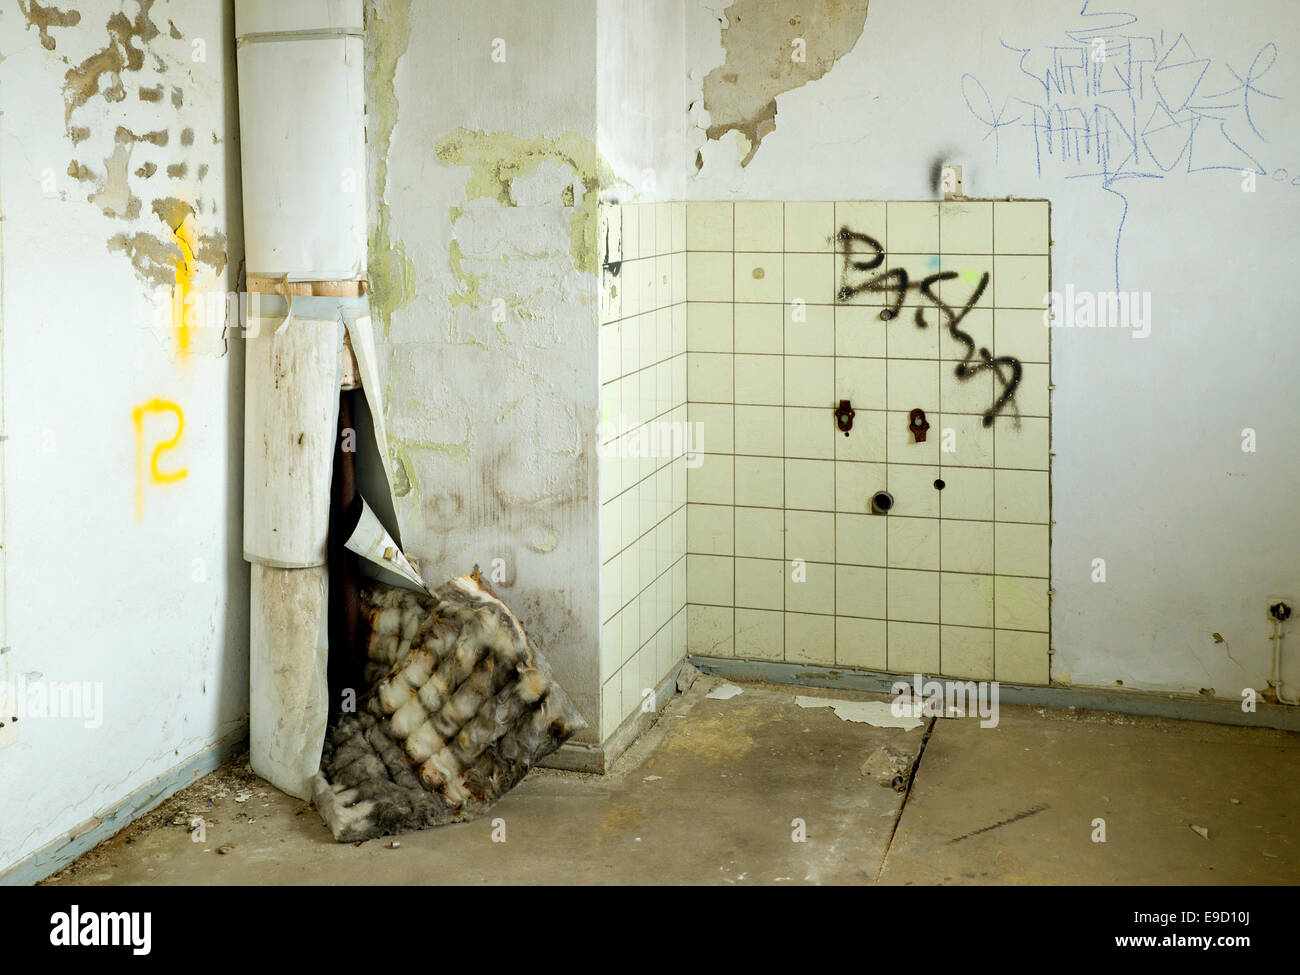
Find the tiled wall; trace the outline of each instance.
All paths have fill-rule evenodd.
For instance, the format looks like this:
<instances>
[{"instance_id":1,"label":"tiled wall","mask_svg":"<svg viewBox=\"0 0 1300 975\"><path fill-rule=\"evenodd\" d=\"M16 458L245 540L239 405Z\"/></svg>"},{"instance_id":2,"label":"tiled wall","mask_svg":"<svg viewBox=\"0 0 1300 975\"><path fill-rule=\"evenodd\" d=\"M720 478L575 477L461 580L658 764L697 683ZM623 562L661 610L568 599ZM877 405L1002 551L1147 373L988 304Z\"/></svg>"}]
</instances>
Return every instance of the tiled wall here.
<instances>
[{"instance_id":1,"label":"tiled wall","mask_svg":"<svg viewBox=\"0 0 1300 975\"><path fill-rule=\"evenodd\" d=\"M599 244L602 257L599 333L602 423L598 432L601 515L601 738L607 738L686 654L686 494L687 490L686 325L686 205L656 203L603 206L600 211Z\"/></svg>"},{"instance_id":2,"label":"tiled wall","mask_svg":"<svg viewBox=\"0 0 1300 975\"><path fill-rule=\"evenodd\" d=\"M702 426L704 463L688 471L687 541L688 645L690 653L1042 684L1049 678L1049 342L1042 311L1049 284L1049 213L1046 201L975 202L689 203L685 224L689 420ZM960 314L987 272L987 286L957 328L996 359L1002 382L991 367L957 375L966 351L937 302ZM859 290L901 269L909 285L894 317L895 290ZM833 408L847 398L857 412L848 438L837 430ZM914 442L908 423L913 408L922 408L930 425L924 442ZM1020 378L1009 401L984 422L1014 372L1011 357L1020 363ZM888 515L871 513L870 498L880 489L892 493L895 505ZM929 275L956 273L931 284L933 300L918 288Z\"/></svg>"}]
</instances>

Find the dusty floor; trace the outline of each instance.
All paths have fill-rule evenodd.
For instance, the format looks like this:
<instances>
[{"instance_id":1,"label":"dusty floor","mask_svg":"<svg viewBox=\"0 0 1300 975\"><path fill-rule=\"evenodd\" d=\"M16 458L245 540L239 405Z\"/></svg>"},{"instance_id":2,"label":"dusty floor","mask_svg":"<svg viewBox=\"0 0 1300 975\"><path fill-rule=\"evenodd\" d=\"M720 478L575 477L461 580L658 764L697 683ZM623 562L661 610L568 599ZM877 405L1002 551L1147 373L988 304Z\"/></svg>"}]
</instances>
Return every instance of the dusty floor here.
<instances>
[{"instance_id":1,"label":"dusty floor","mask_svg":"<svg viewBox=\"0 0 1300 975\"><path fill-rule=\"evenodd\" d=\"M278 793L238 761L194 784L48 881L63 884L657 883L662 884L883 883L1300 884L1300 808L1294 804L1294 784L1300 774L1300 734L1003 705L997 727L981 728L976 718L930 720L910 731L843 720L830 708L800 707L796 696L870 701L884 698L842 691L749 684L728 701L706 696L720 681L702 676L604 777L537 769L483 820L356 845L336 845L311 806ZM862 768L869 755L885 744L896 754L922 756L906 792L895 791ZM1094 842L1102 819L1106 842Z\"/></svg>"}]
</instances>

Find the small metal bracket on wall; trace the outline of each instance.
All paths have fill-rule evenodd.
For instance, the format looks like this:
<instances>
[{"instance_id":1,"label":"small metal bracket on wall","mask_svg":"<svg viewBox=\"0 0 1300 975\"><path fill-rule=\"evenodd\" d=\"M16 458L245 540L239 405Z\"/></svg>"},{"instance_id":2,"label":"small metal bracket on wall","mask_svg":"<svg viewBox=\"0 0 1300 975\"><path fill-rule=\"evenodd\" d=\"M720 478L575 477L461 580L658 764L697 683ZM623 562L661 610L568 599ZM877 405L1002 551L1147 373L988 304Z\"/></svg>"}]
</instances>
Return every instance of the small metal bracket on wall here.
<instances>
[{"instance_id":1,"label":"small metal bracket on wall","mask_svg":"<svg viewBox=\"0 0 1300 975\"><path fill-rule=\"evenodd\" d=\"M838 429L847 437L852 428L855 411L851 405L851 401L846 399L840 401L834 413Z\"/></svg>"},{"instance_id":2,"label":"small metal bracket on wall","mask_svg":"<svg viewBox=\"0 0 1300 975\"><path fill-rule=\"evenodd\" d=\"M919 408L915 408L910 411L908 425L913 437L913 443L921 443L926 441L926 433L930 426L926 418L925 410Z\"/></svg>"}]
</instances>

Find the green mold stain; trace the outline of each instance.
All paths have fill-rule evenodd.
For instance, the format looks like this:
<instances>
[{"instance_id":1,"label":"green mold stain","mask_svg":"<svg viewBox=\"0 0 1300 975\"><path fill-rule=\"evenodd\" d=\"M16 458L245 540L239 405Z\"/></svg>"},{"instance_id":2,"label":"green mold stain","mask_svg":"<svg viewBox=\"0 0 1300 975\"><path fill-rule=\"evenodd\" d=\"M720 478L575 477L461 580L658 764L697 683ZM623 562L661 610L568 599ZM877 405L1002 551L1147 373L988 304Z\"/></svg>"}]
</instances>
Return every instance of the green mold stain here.
<instances>
[{"instance_id":1,"label":"green mold stain","mask_svg":"<svg viewBox=\"0 0 1300 975\"><path fill-rule=\"evenodd\" d=\"M526 137L506 132L488 133L461 127L447 134L435 146L435 155L444 164L466 167L471 171L466 183L466 199L492 199L502 206L516 206L512 186L516 179L532 174L545 161L555 161L570 168L583 189L581 203L574 202L572 185L562 197L561 204L575 207L570 216L570 255L577 270L595 273L597 269L597 205L601 186L613 182L612 170L601 159L592 141L570 131L552 139L542 136Z\"/></svg>"},{"instance_id":2,"label":"green mold stain","mask_svg":"<svg viewBox=\"0 0 1300 975\"><path fill-rule=\"evenodd\" d=\"M392 213L385 199L388 180L388 155L397 121L398 105L395 89L395 77L398 63L409 47L411 32L411 0L369 0L366 4L366 55L370 138L375 148L376 215L369 234L368 274L370 279L371 305L383 323L385 337L389 333L393 313L413 299L415 290L414 264L407 255L403 242L392 240Z\"/></svg>"}]
</instances>

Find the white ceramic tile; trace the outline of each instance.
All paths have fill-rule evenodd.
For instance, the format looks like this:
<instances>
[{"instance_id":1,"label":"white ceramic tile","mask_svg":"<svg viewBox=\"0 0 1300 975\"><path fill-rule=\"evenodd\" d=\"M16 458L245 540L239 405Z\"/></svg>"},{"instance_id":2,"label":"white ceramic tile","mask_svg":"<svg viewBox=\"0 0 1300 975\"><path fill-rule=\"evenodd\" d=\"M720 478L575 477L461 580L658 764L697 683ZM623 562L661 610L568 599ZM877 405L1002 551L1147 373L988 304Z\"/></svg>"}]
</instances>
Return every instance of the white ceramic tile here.
<instances>
[{"instance_id":1,"label":"white ceramic tile","mask_svg":"<svg viewBox=\"0 0 1300 975\"><path fill-rule=\"evenodd\" d=\"M688 373L688 399L693 402L732 403L734 394L732 370L733 366L733 357L727 354L709 353L689 353L687 357Z\"/></svg>"},{"instance_id":2,"label":"white ceramic tile","mask_svg":"<svg viewBox=\"0 0 1300 975\"><path fill-rule=\"evenodd\" d=\"M785 463L785 505L790 508L824 511L834 511L836 471L834 461L787 459Z\"/></svg>"},{"instance_id":3,"label":"white ceramic tile","mask_svg":"<svg viewBox=\"0 0 1300 975\"><path fill-rule=\"evenodd\" d=\"M671 244L673 252L684 252L686 248L687 218L687 205L683 203L672 203L671 208L672 230Z\"/></svg>"},{"instance_id":4,"label":"white ceramic tile","mask_svg":"<svg viewBox=\"0 0 1300 975\"><path fill-rule=\"evenodd\" d=\"M715 555L732 555L734 547L734 511L733 506L689 504L687 508L688 530L688 552Z\"/></svg>"},{"instance_id":5,"label":"white ceramic tile","mask_svg":"<svg viewBox=\"0 0 1300 975\"><path fill-rule=\"evenodd\" d=\"M687 251L731 251L734 246L733 215L733 204L724 202L691 202L686 205L686 238L685 243Z\"/></svg>"},{"instance_id":6,"label":"white ceramic tile","mask_svg":"<svg viewBox=\"0 0 1300 975\"><path fill-rule=\"evenodd\" d=\"M836 305L835 313L836 354L840 356L871 357L883 358L886 354L886 330L888 326L877 317L878 308L873 306Z\"/></svg>"},{"instance_id":7,"label":"white ceramic tile","mask_svg":"<svg viewBox=\"0 0 1300 975\"><path fill-rule=\"evenodd\" d=\"M881 568L839 564L836 569L835 613L840 616L863 617L882 619L886 617L886 570Z\"/></svg>"},{"instance_id":8,"label":"white ceramic tile","mask_svg":"<svg viewBox=\"0 0 1300 975\"><path fill-rule=\"evenodd\" d=\"M739 556L782 560L784 556L784 510L780 508L755 508L738 506L733 509L735 532L735 554Z\"/></svg>"},{"instance_id":9,"label":"white ceramic tile","mask_svg":"<svg viewBox=\"0 0 1300 975\"><path fill-rule=\"evenodd\" d=\"M689 605L687 609L687 647L691 655L732 657L734 645L734 610L728 607Z\"/></svg>"},{"instance_id":10,"label":"white ceramic tile","mask_svg":"<svg viewBox=\"0 0 1300 975\"><path fill-rule=\"evenodd\" d=\"M887 466L880 464L837 461L835 465L835 511L856 514L867 514L871 512L870 499L876 492L887 489Z\"/></svg>"},{"instance_id":11,"label":"white ceramic tile","mask_svg":"<svg viewBox=\"0 0 1300 975\"><path fill-rule=\"evenodd\" d=\"M939 573L899 569L886 569L887 601L888 619L914 622L939 622Z\"/></svg>"},{"instance_id":12,"label":"white ceramic tile","mask_svg":"<svg viewBox=\"0 0 1300 975\"><path fill-rule=\"evenodd\" d=\"M786 626L785 647L785 657L786 661L823 665L830 665L835 663L835 617L786 612L785 617Z\"/></svg>"},{"instance_id":13,"label":"white ceramic tile","mask_svg":"<svg viewBox=\"0 0 1300 975\"><path fill-rule=\"evenodd\" d=\"M940 364L940 391L942 410L945 414L963 413L981 416L994 404L994 391L995 381L992 371L988 369L971 370L967 368L963 375L956 373L961 364L947 361Z\"/></svg>"},{"instance_id":14,"label":"white ceramic tile","mask_svg":"<svg viewBox=\"0 0 1300 975\"><path fill-rule=\"evenodd\" d=\"M782 252L783 247L783 214L784 206L782 202L747 201L734 203L735 248L744 251Z\"/></svg>"},{"instance_id":15,"label":"white ceramic tile","mask_svg":"<svg viewBox=\"0 0 1300 975\"><path fill-rule=\"evenodd\" d=\"M836 594L835 582L836 566L832 564L794 561L797 557L785 559L785 609L789 612L834 614L835 610Z\"/></svg>"},{"instance_id":16,"label":"white ceramic tile","mask_svg":"<svg viewBox=\"0 0 1300 975\"><path fill-rule=\"evenodd\" d=\"M733 325L731 304L720 302L693 302L687 303L687 352L730 353L732 349Z\"/></svg>"},{"instance_id":17,"label":"white ceramic tile","mask_svg":"<svg viewBox=\"0 0 1300 975\"><path fill-rule=\"evenodd\" d=\"M955 272L956 277L946 278L938 282L938 293L943 302L958 313L969 306L972 311L993 309L995 295L993 286L994 258L986 255L959 255L943 254L940 261L940 272ZM971 331L966 326L971 313L967 313L959 326L962 331ZM946 329L947 325L939 315L930 315L930 320L940 322ZM989 280L983 280L986 274Z\"/></svg>"},{"instance_id":18,"label":"white ceramic tile","mask_svg":"<svg viewBox=\"0 0 1300 975\"><path fill-rule=\"evenodd\" d=\"M995 525L995 569L998 574L1030 576L1047 578L1049 574L1049 530L1047 525L1019 524L1003 522Z\"/></svg>"},{"instance_id":19,"label":"white ceramic tile","mask_svg":"<svg viewBox=\"0 0 1300 975\"><path fill-rule=\"evenodd\" d=\"M834 307L827 305L809 305L796 302L787 302L784 309L784 351L789 355L831 356L835 354Z\"/></svg>"},{"instance_id":20,"label":"white ceramic tile","mask_svg":"<svg viewBox=\"0 0 1300 975\"><path fill-rule=\"evenodd\" d=\"M1022 416L1047 416L1049 412L1049 368L1046 364L1032 363L1023 363L1020 383L1016 389L1014 396L1015 406Z\"/></svg>"},{"instance_id":21,"label":"white ceramic tile","mask_svg":"<svg viewBox=\"0 0 1300 975\"><path fill-rule=\"evenodd\" d=\"M996 513L997 520L1047 524L1049 517L1048 476L1046 471L999 470L995 471Z\"/></svg>"},{"instance_id":22,"label":"white ceramic tile","mask_svg":"<svg viewBox=\"0 0 1300 975\"><path fill-rule=\"evenodd\" d=\"M879 619L863 619L837 616L835 622L835 663L840 666L881 671L886 668L886 623Z\"/></svg>"},{"instance_id":23,"label":"white ceramic tile","mask_svg":"<svg viewBox=\"0 0 1300 975\"><path fill-rule=\"evenodd\" d=\"M732 558L721 556L688 555L687 568L687 597L689 602L717 605L732 605L734 586Z\"/></svg>"},{"instance_id":24,"label":"white ceramic tile","mask_svg":"<svg viewBox=\"0 0 1300 975\"><path fill-rule=\"evenodd\" d=\"M785 529L786 533L785 556L787 561L797 558L814 562L832 562L836 561L835 548L835 517L834 513L787 510L785 514Z\"/></svg>"},{"instance_id":25,"label":"white ceramic tile","mask_svg":"<svg viewBox=\"0 0 1300 975\"><path fill-rule=\"evenodd\" d=\"M687 288L688 300L703 301L733 301L733 257L732 253L691 251L687 255Z\"/></svg>"},{"instance_id":26,"label":"white ceramic tile","mask_svg":"<svg viewBox=\"0 0 1300 975\"><path fill-rule=\"evenodd\" d=\"M891 568L939 570L940 566L940 539L939 520L935 518L913 518L890 516L885 519L887 523L887 565Z\"/></svg>"},{"instance_id":27,"label":"white ceramic tile","mask_svg":"<svg viewBox=\"0 0 1300 975\"><path fill-rule=\"evenodd\" d=\"M849 514L840 512L835 514L836 548L836 562L842 565L847 564L874 566L884 566L886 562L886 538L889 518L872 514Z\"/></svg>"},{"instance_id":28,"label":"white ceramic tile","mask_svg":"<svg viewBox=\"0 0 1300 975\"><path fill-rule=\"evenodd\" d=\"M927 410L925 419L929 426L925 432L925 440L918 442L912 430L910 412L894 411L887 413L885 427L886 457L889 463L938 465L941 455L940 451L943 420L937 410Z\"/></svg>"},{"instance_id":29,"label":"white ceramic tile","mask_svg":"<svg viewBox=\"0 0 1300 975\"><path fill-rule=\"evenodd\" d=\"M785 370L785 404L791 406L826 407L833 408L837 401L834 394L834 377L835 359L828 356L805 356L787 355L784 360Z\"/></svg>"},{"instance_id":30,"label":"white ceramic tile","mask_svg":"<svg viewBox=\"0 0 1300 975\"><path fill-rule=\"evenodd\" d=\"M835 254L786 253L784 257L784 297L787 304L798 299L809 305L833 305L837 287L837 268Z\"/></svg>"},{"instance_id":31,"label":"white ceramic tile","mask_svg":"<svg viewBox=\"0 0 1300 975\"><path fill-rule=\"evenodd\" d=\"M1047 307L1046 296L1049 290L1049 266L1047 256L1011 256L1002 255L994 257L993 289L996 308L1022 308L1043 309Z\"/></svg>"},{"instance_id":32,"label":"white ceramic tile","mask_svg":"<svg viewBox=\"0 0 1300 975\"><path fill-rule=\"evenodd\" d=\"M1052 329L1045 324L1042 312L1030 309L996 309L994 313L994 336L992 349L999 355L1010 355L1025 363L1046 363L1048 359L1051 333Z\"/></svg>"},{"instance_id":33,"label":"white ceramic tile","mask_svg":"<svg viewBox=\"0 0 1300 975\"><path fill-rule=\"evenodd\" d=\"M992 520L994 514L993 495L993 471L988 469L954 467L943 469L944 490L940 493L942 497L942 514L945 519L978 520Z\"/></svg>"},{"instance_id":34,"label":"white ceramic tile","mask_svg":"<svg viewBox=\"0 0 1300 975\"><path fill-rule=\"evenodd\" d=\"M737 609L735 613L735 641L736 655L745 658L754 658L778 661L784 659L784 614L780 611Z\"/></svg>"},{"instance_id":35,"label":"white ceramic tile","mask_svg":"<svg viewBox=\"0 0 1300 975\"><path fill-rule=\"evenodd\" d=\"M939 468L928 465L894 464L887 464L888 489L895 501L889 517L912 517L939 518L941 494L946 497L948 486L941 491L935 488L935 481L939 479ZM945 474L945 486L949 482Z\"/></svg>"},{"instance_id":36,"label":"white ceramic tile","mask_svg":"<svg viewBox=\"0 0 1300 975\"><path fill-rule=\"evenodd\" d=\"M1005 576L995 576L995 624L998 628L1047 632L1049 628L1048 580Z\"/></svg>"},{"instance_id":37,"label":"white ceramic tile","mask_svg":"<svg viewBox=\"0 0 1300 975\"><path fill-rule=\"evenodd\" d=\"M836 232L834 204L830 202L786 202L784 215L785 231L785 251L790 252L809 252L820 253L832 251Z\"/></svg>"},{"instance_id":38,"label":"white ceramic tile","mask_svg":"<svg viewBox=\"0 0 1300 975\"><path fill-rule=\"evenodd\" d=\"M624 263L635 260L641 256L639 246L639 218L640 210L637 204L625 204L620 207L621 234L620 238L621 258Z\"/></svg>"},{"instance_id":39,"label":"white ceramic tile","mask_svg":"<svg viewBox=\"0 0 1300 975\"><path fill-rule=\"evenodd\" d=\"M1012 417L1000 416L995 419L993 428L996 466L1004 468L1015 468L1041 470L1046 471L1049 467L1049 434L1048 419L1044 417L1021 417L1018 421Z\"/></svg>"},{"instance_id":40,"label":"white ceramic tile","mask_svg":"<svg viewBox=\"0 0 1300 975\"><path fill-rule=\"evenodd\" d=\"M832 421L832 434L835 445L835 459L842 461L856 461L882 463L886 460L886 435L887 415L884 411L862 409L853 401L854 414L851 430L845 436ZM835 411L830 411L832 418Z\"/></svg>"},{"instance_id":41,"label":"white ceramic tile","mask_svg":"<svg viewBox=\"0 0 1300 975\"><path fill-rule=\"evenodd\" d=\"M1049 248L1048 205L1047 201L996 201L994 205L994 227L995 243L999 253L1047 254Z\"/></svg>"},{"instance_id":42,"label":"white ceramic tile","mask_svg":"<svg viewBox=\"0 0 1300 975\"><path fill-rule=\"evenodd\" d=\"M737 456L734 463L736 482L735 503L739 505L763 507L781 507L784 503L784 462L781 458L743 457Z\"/></svg>"},{"instance_id":43,"label":"white ceramic tile","mask_svg":"<svg viewBox=\"0 0 1300 975\"><path fill-rule=\"evenodd\" d=\"M855 410L883 410L885 406L886 374L886 361L881 359L863 358L836 358L835 363L835 383L833 399L836 403L844 398L850 400Z\"/></svg>"},{"instance_id":44,"label":"white ceramic tile","mask_svg":"<svg viewBox=\"0 0 1300 975\"><path fill-rule=\"evenodd\" d=\"M977 680L992 680L994 676L994 630L961 626L943 625L940 629L940 672L946 675Z\"/></svg>"},{"instance_id":45,"label":"white ceramic tile","mask_svg":"<svg viewBox=\"0 0 1300 975\"><path fill-rule=\"evenodd\" d=\"M998 630L995 634L995 675L997 680L1012 683L1045 685L1049 683L1050 656L1048 635L1044 633L1035 633Z\"/></svg>"},{"instance_id":46,"label":"white ceramic tile","mask_svg":"<svg viewBox=\"0 0 1300 975\"><path fill-rule=\"evenodd\" d=\"M787 457L833 460L836 454L836 437L843 437L837 430L833 410L804 407L789 407L784 410L785 426L785 445L784 452Z\"/></svg>"},{"instance_id":47,"label":"white ceramic tile","mask_svg":"<svg viewBox=\"0 0 1300 975\"><path fill-rule=\"evenodd\" d=\"M735 606L757 609L782 610L784 602L784 576L785 563L776 560L737 558L735 562Z\"/></svg>"},{"instance_id":48,"label":"white ceramic tile","mask_svg":"<svg viewBox=\"0 0 1300 975\"><path fill-rule=\"evenodd\" d=\"M940 617L943 624L983 627L992 627L994 622L993 600L994 594L994 577L986 575L945 572L940 573Z\"/></svg>"},{"instance_id":49,"label":"white ceramic tile","mask_svg":"<svg viewBox=\"0 0 1300 975\"><path fill-rule=\"evenodd\" d=\"M888 235L887 250L889 254L926 254L939 253L939 204L930 202L888 201L887 206L887 231Z\"/></svg>"},{"instance_id":50,"label":"white ceramic tile","mask_svg":"<svg viewBox=\"0 0 1300 975\"><path fill-rule=\"evenodd\" d=\"M688 499L693 502L716 504L733 504L733 483L734 463L728 455L703 455L703 462L697 467L688 470Z\"/></svg>"},{"instance_id":51,"label":"white ceramic tile","mask_svg":"<svg viewBox=\"0 0 1300 975\"><path fill-rule=\"evenodd\" d=\"M891 359L887 363L887 409L908 412L916 407L936 414L940 410L939 389L939 362L933 361Z\"/></svg>"},{"instance_id":52,"label":"white ceramic tile","mask_svg":"<svg viewBox=\"0 0 1300 975\"><path fill-rule=\"evenodd\" d=\"M760 405L779 405L783 403L784 389L784 358L776 355L759 355L737 354L735 358L735 400L737 404Z\"/></svg>"},{"instance_id":53,"label":"white ceramic tile","mask_svg":"<svg viewBox=\"0 0 1300 975\"><path fill-rule=\"evenodd\" d=\"M783 409L777 406L736 405L735 410L735 449L737 454L772 456L781 456L783 444Z\"/></svg>"},{"instance_id":54,"label":"white ceramic tile","mask_svg":"<svg viewBox=\"0 0 1300 975\"><path fill-rule=\"evenodd\" d=\"M958 202L944 202L940 204L940 248L943 254L993 254L993 203L986 201Z\"/></svg>"},{"instance_id":55,"label":"white ceramic tile","mask_svg":"<svg viewBox=\"0 0 1300 975\"><path fill-rule=\"evenodd\" d=\"M735 352L740 353L751 353L780 355L783 351L783 306L775 304L742 304L736 306L734 314L735 330Z\"/></svg>"},{"instance_id":56,"label":"white ceramic tile","mask_svg":"<svg viewBox=\"0 0 1300 975\"><path fill-rule=\"evenodd\" d=\"M941 520L941 564L946 569L959 572L980 573L990 573L994 571L994 524L990 522L964 521L946 517Z\"/></svg>"},{"instance_id":57,"label":"white ceramic tile","mask_svg":"<svg viewBox=\"0 0 1300 975\"><path fill-rule=\"evenodd\" d=\"M693 426L692 435L693 439L692 446L703 453L730 454L734 452L733 434L734 426L733 406L725 404L691 403L688 408L688 419Z\"/></svg>"},{"instance_id":58,"label":"white ceramic tile","mask_svg":"<svg viewBox=\"0 0 1300 975\"><path fill-rule=\"evenodd\" d=\"M936 674L939 669L939 629L938 625L890 621L887 630L887 669L892 672L904 674Z\"/></svg>"},{"instance_id":59,"label":"white ceramic tile","mask_svg":"<svg viewBox=\"0 0 1300 975\"><path fill-rule=\"evenodd\" d=\"M760 303L781 303L784 294L783 261L781 254L749 252L737 252L734 256L734 298L735 302Z\"/></svg>"},{"instance_id":60,"label":"white ceramic tile","mask_svg":"<svg viewBox=\"0 0 1300 975\"><path fill-rule=\"evenodd\" d=\"M876 240L887 252L889 243L886 234L886 203L882 201L847 201L835 203L835 225L837 236L837 249L847 249L846 239L839 236L840 232L846 230L852 233L866 234Z\"/></svg>"},{"instance_id":61,"label":"white ceramic tile","mask_svg":"<svg viewBox=\"0 0 1300 975\"><path fill-rule=\"evenodd\" d=\"M995 430L984 425L980 416L972 414L945 414L940 417L937 441L939 449L938 459L943 466L972 467L990 467L994 463Z\"/></svg>"}]
</instances>

